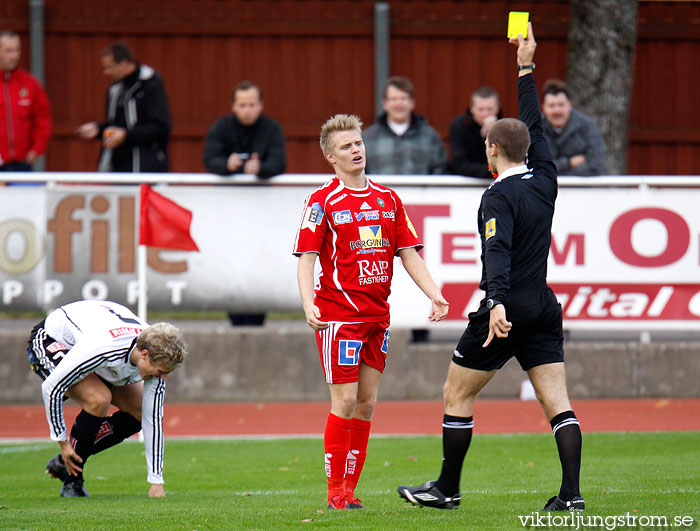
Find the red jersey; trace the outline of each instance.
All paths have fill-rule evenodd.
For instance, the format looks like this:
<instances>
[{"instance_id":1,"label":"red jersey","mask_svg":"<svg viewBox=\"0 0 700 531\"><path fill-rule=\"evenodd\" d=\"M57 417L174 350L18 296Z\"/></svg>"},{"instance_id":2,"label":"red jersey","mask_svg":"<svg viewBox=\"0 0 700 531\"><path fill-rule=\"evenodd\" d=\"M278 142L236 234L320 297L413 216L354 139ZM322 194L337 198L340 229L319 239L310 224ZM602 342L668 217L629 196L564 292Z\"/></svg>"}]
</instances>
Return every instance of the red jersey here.
<instances>
[{"instance_id":1,"label":"red jersey","mask_svg":"<svg viewBox=\"0 0 700 531\"><path fill-rule=\"evenodd\" d=\"M400 249L415 247L419 251L422 246L399 197L393 190L367 180L367 186L362 189L347 188L337 176L309 195L305 203L301 225L297 233L294 255L314 252L319 254L321 267L319 282L315 289L315 303L319 308L322 321L367 322L379 322L389 319L389 305L387 300L390 293L394 257Z\"/></svg>"}]
</instances>

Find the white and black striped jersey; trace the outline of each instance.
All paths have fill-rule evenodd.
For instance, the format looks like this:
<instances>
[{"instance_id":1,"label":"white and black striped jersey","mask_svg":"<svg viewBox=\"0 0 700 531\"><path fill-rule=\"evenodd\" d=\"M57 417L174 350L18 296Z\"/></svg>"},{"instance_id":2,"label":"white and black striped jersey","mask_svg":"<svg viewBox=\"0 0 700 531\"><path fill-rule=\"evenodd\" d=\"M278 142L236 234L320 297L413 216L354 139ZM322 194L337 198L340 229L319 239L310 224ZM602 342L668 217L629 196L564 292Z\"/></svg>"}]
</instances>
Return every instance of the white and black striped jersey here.
<instances>
[{"instance_id":1,"label":"white and black striped jersey","mask_svg":"<svg viewBox=\"0 0 700 531\"><path fill-rule=\"evenodd\" d=\"M143 381L138 368L131 363L129 357L136 347L137 336L148 326L127 308L113 302L84 300L57 308L46 317L44 329L46 334L56 341L68 347L67 353L52 369L41 387L52 441L63 441L69 439L64 417L63 398L68 389L93 372L116 387ZM162 483L163 445L163 431L162 427L165 380L157 377L144 382L142 409L142 421L148 470L148 482L153 483Z\"/></svg>"}]
</instances>

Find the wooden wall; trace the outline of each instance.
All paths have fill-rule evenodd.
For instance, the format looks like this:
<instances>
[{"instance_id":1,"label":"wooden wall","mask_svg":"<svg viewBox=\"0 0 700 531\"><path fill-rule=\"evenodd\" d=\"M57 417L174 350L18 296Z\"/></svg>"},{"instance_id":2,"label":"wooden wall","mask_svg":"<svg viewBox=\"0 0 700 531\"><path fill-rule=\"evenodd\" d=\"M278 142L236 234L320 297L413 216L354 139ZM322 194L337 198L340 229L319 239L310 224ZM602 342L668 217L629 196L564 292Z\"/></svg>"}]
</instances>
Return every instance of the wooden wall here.
<instances>
[{"instance_id":1,"label":"wooden wall","mask_svg":"<svg viewBox=\"0 0 700 531\"><path fill-rule=\"evenodd\" d=\"M92 0L46 0L46 85L53 107L55 126L47 161L49 171L86 171L95 169L99 149L95 143L83 143L74 137L74 128L85 121L102 119L107 81L101 73L98 54L102 47L115 40L127 40L140 60L156 68L165 80L174 126L170 147L172 171L202 172L201 155L205 132L217 117L230 111L230 90L241 79L252 79L265 90L265 113L281 122L288 142L288 172L328 172L316 141L321 122L336 112L358 113L368 125L373 121L373 0L121 0L117 2L96 2ZM517 113L515 86L514 53L504 38L507 15L513 4L507 1L389 0L391 21L391 72L411 78L416 86L417 112L424 114L446 139L450 121L465 108L470 91L486 83L500 92L506 116ZM700 109L699 100L700 72L691 66L693 56L700 55L700 2L640 2L630 131L629 174L696 174L700 165ZM530 10L539 44L537 76L540 86L548 77L565 77L569 7L567 1L518 2L518 9ZM1 24L22 33L24 67L29 60L27 0L7 0L0 4Z\"/></svg>"}]
</instances>

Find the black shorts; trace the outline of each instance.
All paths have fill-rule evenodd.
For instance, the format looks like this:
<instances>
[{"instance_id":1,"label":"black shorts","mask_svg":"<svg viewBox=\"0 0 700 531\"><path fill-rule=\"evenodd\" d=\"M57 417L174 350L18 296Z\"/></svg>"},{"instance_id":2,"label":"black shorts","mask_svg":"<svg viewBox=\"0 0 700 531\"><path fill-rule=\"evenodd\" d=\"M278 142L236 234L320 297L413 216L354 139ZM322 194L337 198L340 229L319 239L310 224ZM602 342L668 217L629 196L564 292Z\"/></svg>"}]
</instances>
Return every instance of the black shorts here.
<instances>
[{"instance_id":1,"label":"black shorts","mask_svg":"<svg viewBox=\"0 0 700 531\"><path fill-rule=\"evenodd\" d=\"M71 348L64 345L50 337L45 330L45 320L43 320L33 328L28 342L27 353L28 359L32 370L44 380L45 380Z\"/></svg>"},{"instance_id":2,"label":"black shorts","mask_svg":"<svg viewBox=\"0 0 700 531\"><path fill-rule=\"evenodd\" d=\"M510 292L504 304L506 311L506 319L513 324L507 338L494 338L486 348L481 347L488 337L490 314L483 301L477 311L469 314L469 324L460 339L452 359L456 364L468 368L488 371L502 368L511 357L515 356L525 372L534 366L564 361L563 342L562 309L550 287L545 288Z\"/></svg>"},{"instance_id":3,"label":"black shorts","mask_svg":"<svg viewBox=\"0 0 700 531\"><path fill-rule=\"evenodd\" d=\"M28 343L27 354L30 365L33 371L44 381L65 356L70 349L70 347L64 345L50 337L45 330L45 320L43 320L32 329ZM110 389L112 390L113 384L97 375L100 380ZM67 400L66 396L63 400Z\"/></svg>"}]
</instances>

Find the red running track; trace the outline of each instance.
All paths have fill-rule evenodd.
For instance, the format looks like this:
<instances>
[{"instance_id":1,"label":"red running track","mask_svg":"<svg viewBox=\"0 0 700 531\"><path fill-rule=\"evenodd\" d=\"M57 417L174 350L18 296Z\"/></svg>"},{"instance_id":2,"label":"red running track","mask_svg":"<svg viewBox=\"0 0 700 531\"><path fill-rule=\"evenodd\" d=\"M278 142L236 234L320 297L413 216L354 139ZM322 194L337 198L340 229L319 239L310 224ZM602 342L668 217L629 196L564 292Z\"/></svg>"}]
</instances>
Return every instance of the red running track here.
<instances>
[{"instance_id":1,"label":"red running track","mask_svg":"<svg viewBox=\"0 0 700 531\"><path fill-rule=\"evenodd\" d=\"M301 402L292 403L165 404L165 436L226 436L261 436L322 435L329 410L329 402ZM635 399L631 400L575 400L573 406L584 432L637 431L700 431L700 399ZM550 428L538 404L532 401L483 400L475 402L475 433L529 433L548 432ZM417 401L395 402L379 402L375 412L372 430L373 434L441 434L442 403L437 401ZM48 429L43 406L38 405L0 407L0 439L48 439ZM79 409L69 403L66 407L66 422L70 427Z\"/></svg>"}]
</instances>

